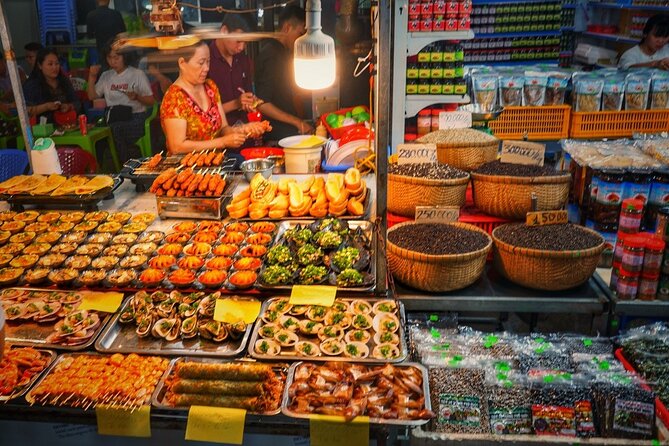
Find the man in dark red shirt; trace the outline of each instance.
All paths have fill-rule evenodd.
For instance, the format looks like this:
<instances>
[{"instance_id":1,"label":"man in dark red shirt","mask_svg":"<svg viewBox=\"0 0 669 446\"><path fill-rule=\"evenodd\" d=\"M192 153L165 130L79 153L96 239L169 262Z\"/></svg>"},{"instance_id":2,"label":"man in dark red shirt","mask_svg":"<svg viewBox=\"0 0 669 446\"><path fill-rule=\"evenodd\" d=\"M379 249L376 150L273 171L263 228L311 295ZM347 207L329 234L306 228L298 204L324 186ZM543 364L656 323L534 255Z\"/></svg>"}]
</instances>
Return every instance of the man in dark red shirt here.
<instances>
[{"instance_id":1,"label":"man in dark red shirt","mask_svg":"<svg viewBox=\"0 0 669 446\"><path fill-rule=\"evenodd\" d=\"M252 111L252 107L256 99L253 93L252 72L252 66L250 58L243 53L245 48L245 42L229 39L217 39L210 44L210 56L211 54L209 76L216 84L220 91L221 99L228 124L233 125L238 121L246 122L246 112ZM233 14L227 13L223 19L221 29L221 33L238 33L250 31L250 26L240 14Z\"/></svg>"}]
</instances>

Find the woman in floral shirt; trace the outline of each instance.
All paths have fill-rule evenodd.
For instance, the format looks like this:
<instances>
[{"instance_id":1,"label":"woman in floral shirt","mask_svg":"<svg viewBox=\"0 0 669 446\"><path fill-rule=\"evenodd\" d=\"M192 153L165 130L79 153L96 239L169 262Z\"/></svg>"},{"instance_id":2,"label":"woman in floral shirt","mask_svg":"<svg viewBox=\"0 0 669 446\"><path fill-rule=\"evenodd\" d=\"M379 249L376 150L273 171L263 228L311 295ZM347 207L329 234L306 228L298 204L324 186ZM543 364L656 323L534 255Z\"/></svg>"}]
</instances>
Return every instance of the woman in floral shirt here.
<instances>
[{"instance_id":1,"label":"woman in floral shirt","mask_svg":"<svg viewBox=\"0 0 669 446\"><path fill-rule=\"evenodd\" d=\"M166 138L168 153L173 154L188 153L194 151L218 148L239 148L248 137L258 137L265 131L260 123L250 123L233 128L228 125L223 110L219 91L214 82L207 78L210 58L209 47L204 42L187 49L187 53L178 59L179 76L166 92L161 105L161 122Z\"/></svg>"}]
</instances>

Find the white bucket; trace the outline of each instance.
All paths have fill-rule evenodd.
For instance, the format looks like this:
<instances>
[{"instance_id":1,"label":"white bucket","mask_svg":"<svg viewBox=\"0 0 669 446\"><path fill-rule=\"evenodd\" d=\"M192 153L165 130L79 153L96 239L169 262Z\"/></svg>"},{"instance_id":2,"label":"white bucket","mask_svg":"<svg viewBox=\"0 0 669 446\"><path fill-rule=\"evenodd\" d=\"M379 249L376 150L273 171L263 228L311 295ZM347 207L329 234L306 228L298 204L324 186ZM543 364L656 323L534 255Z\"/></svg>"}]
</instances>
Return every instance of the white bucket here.
<instances>
[{"instance_id":1,"label":"white bucket","mask_svg":"<svg viewBox=\"0 0 669 446\"><path fill-rule=\"evenodd\" d=\"M284 148L285 166L285 174L293 174L316 173L320 171L321 163L321 157L322 145L312 148Z\"/></svg>"},{"instance_id":2,"label":"white bucket","mask_svg":"<svg viewBox=\"0 0 669 446\"><path fill-rule=\"evenodd\" d=\"M38 174L62 174L62 171L54 141L50 138L40 138L35 141L32 149L30 153L32 164L33 173Z\"/></svg>"}]
</instances>

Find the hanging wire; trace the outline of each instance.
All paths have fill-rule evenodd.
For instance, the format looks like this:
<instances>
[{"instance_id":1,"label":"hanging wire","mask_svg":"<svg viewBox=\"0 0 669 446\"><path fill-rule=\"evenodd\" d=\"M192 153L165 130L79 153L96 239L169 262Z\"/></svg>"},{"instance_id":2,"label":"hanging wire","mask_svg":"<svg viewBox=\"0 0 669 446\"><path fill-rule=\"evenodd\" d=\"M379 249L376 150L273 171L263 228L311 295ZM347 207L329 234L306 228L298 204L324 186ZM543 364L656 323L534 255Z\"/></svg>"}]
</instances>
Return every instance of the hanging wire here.
<instances>
[{"instance_id":1,"label":"hanging wire","mask_svg":"<svg viewBox=\"0 0 669 446\"><path fill-rule=\"evenodd\" d=\"M178 2L178 6L183 7L188 7L205 11L209 12L228 13L235 13L240 14L249 13L253 13L257 12L259 8L238 10L240 9L228 9L221 6L209 7L204 7L188 3ZM285 7L287 5L295 2L298 0L287 0L281 3L261 7L260 9L268 10ZM177 6L177 0L174 1L174 6Z\"/></svg>"}]
</instances>

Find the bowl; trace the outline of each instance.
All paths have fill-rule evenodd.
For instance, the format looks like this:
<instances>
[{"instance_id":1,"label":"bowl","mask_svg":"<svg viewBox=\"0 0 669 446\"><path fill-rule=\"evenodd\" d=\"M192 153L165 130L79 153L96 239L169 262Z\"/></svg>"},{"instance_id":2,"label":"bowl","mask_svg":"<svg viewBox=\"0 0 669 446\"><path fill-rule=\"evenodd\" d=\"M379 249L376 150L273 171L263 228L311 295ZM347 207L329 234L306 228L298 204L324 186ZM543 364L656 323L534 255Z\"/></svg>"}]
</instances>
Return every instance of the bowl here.
<instances>
[{"instance_id":1,"label":"bowl","mask_svg":"<svg viewBox=\"0 0 669 446\"><path fill-rule=\"evenodd\" d=\"M246 160L261 158L267 158L271 156L276 156L283 157L283 149L274 147L254 147L252 148L246 148L241 150L240 153L244 158Z\"/></svg>"},{"instance_id":2,"label":"bowl","mask_svg":"<svg viewBox=\"0 0 669 446\"><path fill-rule=\"evenodd\" d=\"M286 148L294 148L303 149L314 148L322 146L325 144L326 140L325 138L319 136L309 135L296 135L281 139L278 143L281 147Z\"/></svg>"},{"instance_id":3,"label":"bowl","mask_svg":"<svg viewBox=\"0 0 669 446\"><path fill-rule=\"evenodd\" d=\"M259 158L242 162L240 167L247 181L251 181L254 176L258 173L261 173L264 178L269 179L272 174L272 170L274 166L274 162L265 158Z\"/></svg>"}]
</instances>

